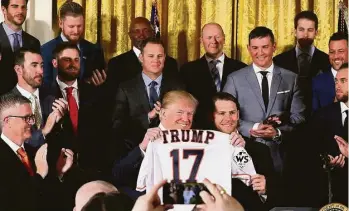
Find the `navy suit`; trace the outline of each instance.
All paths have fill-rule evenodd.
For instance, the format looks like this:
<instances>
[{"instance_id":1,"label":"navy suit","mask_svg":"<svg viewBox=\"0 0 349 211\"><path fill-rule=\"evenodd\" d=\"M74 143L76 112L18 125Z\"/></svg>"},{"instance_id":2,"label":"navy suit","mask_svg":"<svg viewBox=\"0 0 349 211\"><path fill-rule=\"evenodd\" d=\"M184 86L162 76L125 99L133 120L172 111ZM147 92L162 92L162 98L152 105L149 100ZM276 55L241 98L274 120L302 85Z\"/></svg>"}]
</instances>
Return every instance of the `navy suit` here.
<instances>
[{"instance_id":1,"label":"navy suit","mask_svg":"<svg viewBox=\"0 0 349 211\"><path fill-rule=\"evenodd\" d=\"M0 49L1 53L0 62L0 75L1 73L0 82L0 95L4 94L8 92L15 86L17 82L17 78L16 74L14 70L14 53L11 46L9 39L3 27L3 23L1 23L0 26ZM24 31L22 31L22 43L24 48L34 49L38 51L40 51L40 44L39 40Z\"/></svg>"},{"instance_id":2,"label":"navy suit","mask_svg":"<svg viewBox=\"0 0 349 211\"><path fill-rule=\"evenodd\" d=\"M80 57L80 66L81 70L79 79L84 79L89 78L92 74L95 69L103 70L105 66L104 55L103 51L99 45L90 42L84 39L79 41ZM53 57L53 52L57 45L63 42L60 34L59 36L41 46L41 51L44 63L44 84L49 85L53 83L56 78L57 74L57 69L53 67L52 63Z\"/></svg>"},{"instance_id":3,"label":"navy suit","mask_svg":"<svg viewBox=\"0 0 349 211\"><path fill-rule=\"evenodd\" d=\"M335 98L335 83L333 75L331 71L328 71L313 78L312 83L312 107L313 111L315 111L320 108L328 105L333 103Z\"/></svg>"}]
</instances>

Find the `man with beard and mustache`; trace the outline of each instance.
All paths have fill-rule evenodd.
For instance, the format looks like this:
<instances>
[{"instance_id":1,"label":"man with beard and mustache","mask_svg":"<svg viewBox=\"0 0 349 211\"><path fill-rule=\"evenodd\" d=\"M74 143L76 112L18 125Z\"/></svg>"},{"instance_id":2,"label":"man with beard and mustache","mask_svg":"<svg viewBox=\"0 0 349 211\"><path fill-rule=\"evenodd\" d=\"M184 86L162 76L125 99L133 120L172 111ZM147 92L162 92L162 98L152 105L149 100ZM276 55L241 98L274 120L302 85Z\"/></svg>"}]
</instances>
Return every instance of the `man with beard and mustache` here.
<instances>
[{"instance_id":1,"label":"man with beard and mustache","mask_svg":"<svg viewBox=\"0 0 349 211\"><path fill-rule=\"evenodd\" d=\"M315 113L312 119L309 123L310 127L309 133L312 134L311 145L315 153L313 158L319 158L319 153L328 157L330 168L331 166L333 202L341 203L348 206L348 159L341 151L339 142L348 142L348 67L348 63L344 63L337 72L335 79L335 84L336 98L338 101L320 109ZM314 195L314 197L318 196L319 207L327 203L328 194L326 173L321 168L323 164L319 162L317 166L318 167L317 172L315 171L313 178L317 178L315 179L312 190L319 195Z\"/></svg>"},{"instance_id":2,"label":"man with beard and mustache","mask_svg":"<svg viewBox=\"0 0 349 211\"><path fill-rule=\"evenodd\" d=\"M335 79L337 72L341 65L348 62L348 36L340 32L336 32L330 37L329 44L329 58L331 65L331 71L328 71L315 77L312 82L312 101L313 111L325 106L329 105L335 101Z\"/></svg>"},{"instance_id":3,"label":"man with beard and mustache","mask_svg":"<svg viewBox=\"0 0 349 211\"><path fill-rule=\"evenodd\" d=\"M27 33L22 29L22 25L26 18L27 12L27 4L28 0L1 0L1 6L2 12L4 16L5 21L0 24L0 38L1 52L0 67L1 71L0 88L0 95L1 95L9 91L16 85L17 81L16 75L13 70L14 64L14 52L21 47L32 48L40 52L40 43L38 39Z\"/></svg>"},{"instance_id":4,"label":"man with beard and mustache","mask_svg":"<svg viewBox=\"0 0 349 211\"><path fill-rule=\"evenodd\" d=\"M142 42L147 39L155 36L154 31L148 19L141 17L136 17L131 23L129 29L129 33L128 33L132 43L132 49L124 53L110 59L108 63L108 77L107 81L108 89L112 97L115 93L115 91L120 83L131 79L142 72L142 63L139 58L142 51L140 51ZM178 72L178 68L176 60L166 54L166 57L163 72L165 75L170 74L170 75L174 74L176 76Z\"/></svg>"},{"instance_id":5,"label":"man with beard and mustache","mask_svg":"<svg viewBox=\"0 0 349 211\"><path fill-rule=\"evenodd\" d=\"M67 102L63 99L49 100L45 95L45 90L38 88L41 86L43 77L43 62L39 51L22 48L20 48L15 55L15 65L14 69L17 75L18 84L9 92L18 95L23 96L30 100L31 104L31 108L35 117L36 122L32 128L32 134L31 138L27 140L27 143L34 147L38 147L42 145L46 142L46 139L50 139L49 135L53 130L55 135L59 132L60 128L58 123L64 115L67 109ZM52 112L48 113L47 107L52 107Z\"/></svg>"},{"instance_id":6,"label":"man with beard and mustache","mask_svg":"<svg viewBox=\"0 0 349 211\"><path fill-rule=\"evenodd\" d=\"M295 29L294 31L296 39L296 46L290 50L280 54L274 57L274 63L279 66L286 69L290 70L298 75L300 79L300 87L304 94L305 99L305 103L307 107L307 113L309 116L311 111L312 105L311 88L312 78L321 73L329 70L330 66L328 55L315 47L313 44L315 38L318 32L318 19L315 13L311 11L302 11L295 16L294 21L294 25Z\"/></svg>"},{"instance_id":7,"label":"man with beard and mustache","mask_svg":"<svg viewBox=\"0 0 349 211\"><path fill-rule=\"evenodd\" d=\"M54 59L52 52L58 44L67 41L77 45L80 51L80 71L79 80L83 79L95 86L98 86L104 83L106 79L106 74L104 70L105 64L103 51L99 45L91 43L83 38L84 32L84 15L82 6L75 2L68 1L62 5L59 11L59 26L62 32L56 38L46 43L41 47L41 51L44 62L44 84L48 85L55 81L57 74L57 69L52 64L52 59Z\"/></svg>"}]
</instances>

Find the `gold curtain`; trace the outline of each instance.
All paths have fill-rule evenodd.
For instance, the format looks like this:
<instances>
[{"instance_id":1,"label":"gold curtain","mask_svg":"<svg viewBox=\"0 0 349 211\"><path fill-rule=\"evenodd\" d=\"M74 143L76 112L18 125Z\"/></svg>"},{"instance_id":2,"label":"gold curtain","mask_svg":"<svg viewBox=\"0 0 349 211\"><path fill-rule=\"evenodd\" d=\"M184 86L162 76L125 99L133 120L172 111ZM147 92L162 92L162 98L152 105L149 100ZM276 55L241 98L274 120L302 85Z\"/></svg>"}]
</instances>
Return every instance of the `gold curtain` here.
<instances>
[{"instance_id":1,"label":"gold curtain","mask_svg":"<svg viewBox=\"0 0 349 211\"><path fill-rule=\"evenodd\" d=\"M328 40L331 34L336 31L337 25L338 4L339 0L157 0L160 22L161 36L166 46L167 52L169 55L177 59L180 64L197 59L204 53L203 49L199 41L201 28L205 23L214 22L221 24L226 36L226 40L224 51L228 56L240 59L247 63L251 62L246 47L248 43L248 34L254 27L263 25L272 29L276 37L277 45L277 54L294 45L294 32L293 19L295 14L303 10L313 10L318 15L319 21L319 33L314 44L326 53ZM150 19L152 0L74 0L74 2L80 3L85 9L85 38L93 43L97 42L99 36L101 42L105 52L105 56L107 60L115 56L127 51L131 48L131 42L128 36L128 29L131 19L135 17L142 16ZM60 7L66 0L57 0L57 4L58 12ZM97 14L100 14L100 27L98 27L98 19Z\"/></svg>"}]
</instances>

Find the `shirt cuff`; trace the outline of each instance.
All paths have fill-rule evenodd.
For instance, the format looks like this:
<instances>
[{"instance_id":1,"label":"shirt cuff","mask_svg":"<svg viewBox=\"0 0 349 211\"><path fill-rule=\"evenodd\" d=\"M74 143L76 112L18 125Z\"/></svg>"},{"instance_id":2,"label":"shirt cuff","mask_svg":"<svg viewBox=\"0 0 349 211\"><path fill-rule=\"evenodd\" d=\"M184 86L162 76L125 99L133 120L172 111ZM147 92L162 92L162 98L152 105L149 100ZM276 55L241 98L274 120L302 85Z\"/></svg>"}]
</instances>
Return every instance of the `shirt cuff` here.
<instances>
[{"instance_id":1,"label":"shirt cuff","mask_svg":"<svg viewBox=\"0 0 349 211\"><path fill-rule=\"evenodd\" d=\"M258 129L260 123L255 123L252 128L254 130Z\"/></svg>"},{"instance_id":2,"label":"shirt cuff","mask_svg":"<svg viewBox=\"0 0 349 211\"><path fill-rule=\"evenodd\" d=\"M262 202L265 203L267 199L267 195L266 194L262 194L260 195L259 195Z\"/></svg>"},{"instance_id":3,"label":"shirt cuff","mask_svg":"<svg viewBox=\"0 0 349 211\"><path fill-rule=\"evenodd\" d=\"M142 152L143 158L145 156L145 152L139 145L140 151Z\"/></svg>"}]
</instances>

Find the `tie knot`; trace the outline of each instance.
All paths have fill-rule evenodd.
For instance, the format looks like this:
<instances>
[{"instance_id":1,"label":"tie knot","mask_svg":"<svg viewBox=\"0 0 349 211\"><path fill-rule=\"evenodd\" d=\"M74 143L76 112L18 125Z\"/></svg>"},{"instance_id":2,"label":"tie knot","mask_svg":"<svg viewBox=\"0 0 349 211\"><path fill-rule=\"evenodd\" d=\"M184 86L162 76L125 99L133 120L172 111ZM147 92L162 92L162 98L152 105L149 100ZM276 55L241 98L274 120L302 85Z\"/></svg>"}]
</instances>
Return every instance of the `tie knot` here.
<instances>
[{"instance_id":1,"label":"tie knot","mask_svg":"<svg viewBox=\"0 0 349 211\"><path fill-rule=\"evenodd\" d=\"M72 95L72 92L74 88L72 87L67 87L65 88L67 95Z\"/></svg>"},{"instance_id":2,"label":"tie knot","mask_svg":"<svg viewBox=\"0 0 349 211\"><path fill-rule=\"evenodd\" d=\"M303 52L301 53L300 53L299 57L307 59L310 55L308 53L304 52Z\"/></svg>"},{"instance_id":3,"label":"tie knot","mask_svg":"<svg viewBox=\"0 0 349 211\"><path fill-rule=\"evenodd\" d=\"M21 158L23 158L27 156L27 154L23 148L21 147L17 150L18 156L19 154Z\"/></svg>"},{"instance_id":4,"label":"tie knot","mask_svg":"<svg viewBox=\"0 0 349 211\"><path fill-rule=\"evenodd\" d=\"M220 62L220 60L211 60L210 63L215 66L218 65L216 64Z\"/></svg>"},{"instance_id":5,"label":"tie knot","mask_svg":"<svg viewBox=\"0 0 349 211\"><path fill-rule=\"evenodd\" d=\"M270 72L266 71L260 71L260 75L261 74L264 76L262 77L266 77L266 75Z\"/></svg>"},{"instance_id":6,"label":"tie knot","mask_svg":"<svg viewBox=\"0 0 349 211\"><path fill-rule=\"evenodd\" d=\"M150 82L148 86L151 86L149 87L153 88L157 85L159 84L155 81L151 81L153 82Z\"/></svg>"}]
</instances>

